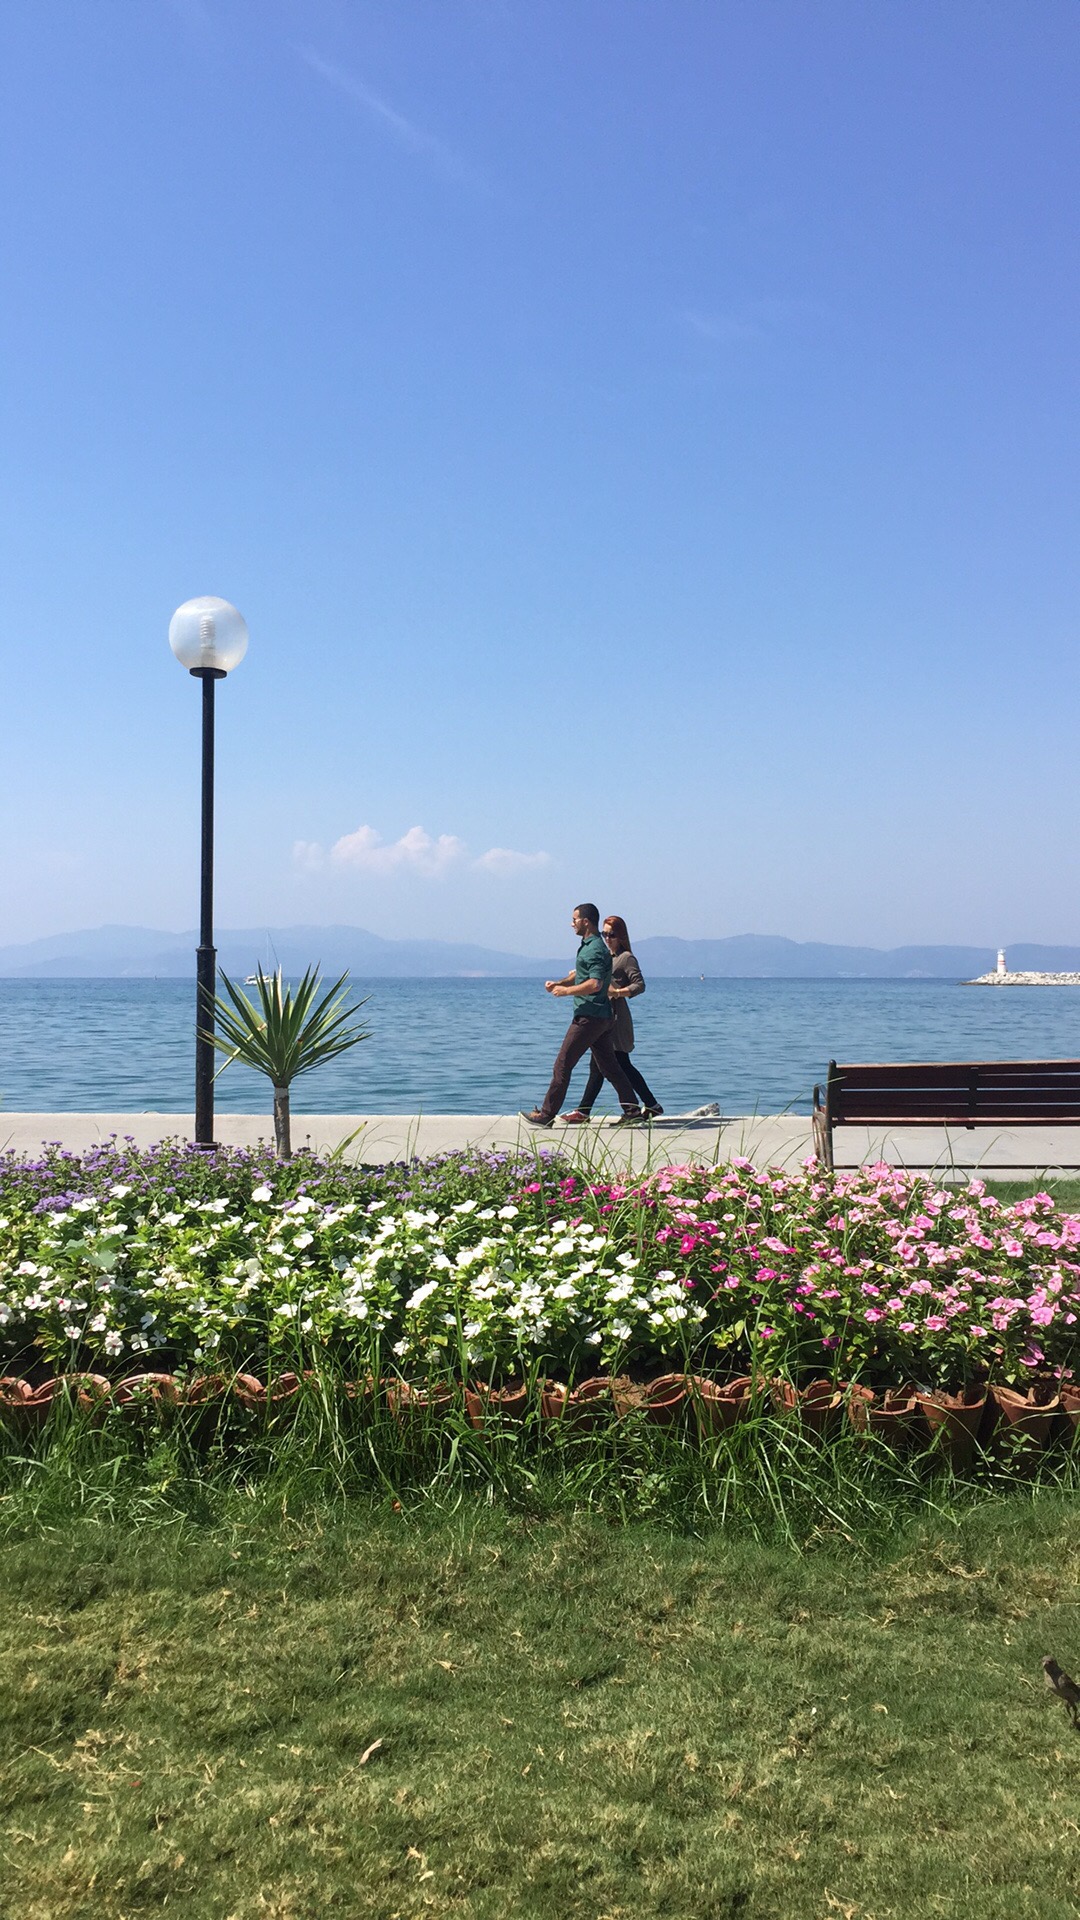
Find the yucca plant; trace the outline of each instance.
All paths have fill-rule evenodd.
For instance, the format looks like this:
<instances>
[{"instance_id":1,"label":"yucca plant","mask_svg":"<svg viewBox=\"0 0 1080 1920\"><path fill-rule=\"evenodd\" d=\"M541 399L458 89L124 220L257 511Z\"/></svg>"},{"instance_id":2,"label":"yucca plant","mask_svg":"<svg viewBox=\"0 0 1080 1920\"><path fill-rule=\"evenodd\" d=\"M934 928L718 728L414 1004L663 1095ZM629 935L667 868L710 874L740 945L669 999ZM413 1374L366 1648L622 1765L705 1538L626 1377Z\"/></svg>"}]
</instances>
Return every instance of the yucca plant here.
<instances>
[{"instance_id":1,"label":"yucca plant","mask_svg":"<svg viewBox=\"0 0 1080 1920\"><path fill-rule=\"evenodd\" d=\"M366 1000L348 1004L344 989L349 973L344 973L320 999L321 976L318 967L309 967L295 990L284 985L280 967L267 977L259 966L255 981L256 1003L222 973L221 980L228 998L214 996L216 1030L211 1037L216 1047L227 1054L219 1073L235 1059L267 1076L272 1083L276 1151L279 1159L291 1159L290 1087L293 1080L370 1037L369 1030L349 1024Z\"/></svg>"}]
</instances>

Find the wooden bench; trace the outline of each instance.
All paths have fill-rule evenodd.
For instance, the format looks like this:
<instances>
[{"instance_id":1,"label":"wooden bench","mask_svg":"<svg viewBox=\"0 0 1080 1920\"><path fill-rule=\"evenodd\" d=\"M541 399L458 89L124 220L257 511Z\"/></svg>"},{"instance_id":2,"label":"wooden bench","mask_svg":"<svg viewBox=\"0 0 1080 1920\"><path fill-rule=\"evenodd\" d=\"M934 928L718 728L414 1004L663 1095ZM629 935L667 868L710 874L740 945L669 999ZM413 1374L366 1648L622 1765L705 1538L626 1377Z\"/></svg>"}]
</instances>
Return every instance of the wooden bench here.
<instances>
[{"instance_id":1,"label":"wooden bench","mask_svg":"<svg viewBox=\"0 0 1080 1920\"><path fill-rule=\"evenodd\" d=\"M813 1132L816 1155L831 1169L834 1165L833 1132L837 1126L972 1128L1080 1125L1080 1060L905 1064L841 1064L830 1060L826 1087L814 1086Z\"/></svg>"}]
</instances>

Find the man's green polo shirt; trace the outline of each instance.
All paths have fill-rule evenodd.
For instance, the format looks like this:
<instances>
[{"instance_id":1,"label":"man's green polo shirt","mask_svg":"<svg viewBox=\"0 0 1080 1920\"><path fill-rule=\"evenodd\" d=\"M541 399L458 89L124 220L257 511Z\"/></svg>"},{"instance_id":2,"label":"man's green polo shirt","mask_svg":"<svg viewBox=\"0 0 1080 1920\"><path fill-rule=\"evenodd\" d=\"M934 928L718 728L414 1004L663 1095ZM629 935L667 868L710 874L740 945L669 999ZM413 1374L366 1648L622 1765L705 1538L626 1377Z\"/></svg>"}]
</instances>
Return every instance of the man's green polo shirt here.
<instances>
[{"instance_id":1,"label":"man's green polo shirt","mask_svg":"<svg viewBox=\"0 0 1080 1920\"><path fill-rule=\"evenodd\" d=\"M612 961L605 942L598 933L585 937L578 948L575 966L575 985L589 978L600 980L600 990L591 995L580 995L575 997L574 1016L582 1014L595 1018L610 1019L613 1012L606 993L612 976Z\"/></svg>"}]
</instances>

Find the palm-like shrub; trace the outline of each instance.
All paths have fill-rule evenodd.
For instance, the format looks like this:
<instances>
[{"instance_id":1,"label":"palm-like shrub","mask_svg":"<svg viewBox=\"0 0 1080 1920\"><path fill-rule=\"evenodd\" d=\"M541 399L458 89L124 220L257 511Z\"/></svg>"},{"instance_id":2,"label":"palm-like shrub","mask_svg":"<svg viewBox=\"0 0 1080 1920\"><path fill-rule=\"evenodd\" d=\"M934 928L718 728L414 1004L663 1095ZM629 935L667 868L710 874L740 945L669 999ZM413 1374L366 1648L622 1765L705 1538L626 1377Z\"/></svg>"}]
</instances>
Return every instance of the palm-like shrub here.
<instances>
[{"instance_id":1,"label":"palm-like shrub","mask_svg":"<svg viewBox=\"0 0 1080 1920\"><path fill-rule=\"evenodd\" d=\"M348 1004L345 989L347 971L318 999L322 979L317 967L308 968L295 990L284 985L280 967L267 977L259 966L255 983L257 1001L253 1001L222 973L221 977L228 999L214 995L216 1029L212 1036L215 1047L228 1054L219 1072L236 1060L265 1074L272 1082L276 1152L280 1159L291 1159L290 1085L294 1079L369 1038L369 1030L349 1024L366 1000Z\"/></svg>"}]
</instances>

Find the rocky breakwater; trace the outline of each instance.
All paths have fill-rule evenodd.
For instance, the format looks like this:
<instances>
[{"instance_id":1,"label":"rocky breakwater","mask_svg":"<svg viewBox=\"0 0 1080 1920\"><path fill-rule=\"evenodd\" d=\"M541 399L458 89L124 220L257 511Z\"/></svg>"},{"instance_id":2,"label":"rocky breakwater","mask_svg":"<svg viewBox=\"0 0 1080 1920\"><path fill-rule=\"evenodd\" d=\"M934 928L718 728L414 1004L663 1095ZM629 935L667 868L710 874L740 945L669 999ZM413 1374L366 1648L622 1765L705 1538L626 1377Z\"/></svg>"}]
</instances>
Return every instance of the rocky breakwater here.
<instances>
[{"instance_id":1,"label":"rocky breakwater","mask_svg":"<svg viewBox=\"0 0 1080 1920\"><path fill-rule=\"evenodd\" d=\"M1080 986L1080 972L995 971L962 983L995 986Z\"/></svg>"}]
</instances>

